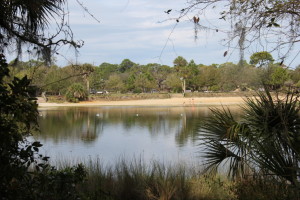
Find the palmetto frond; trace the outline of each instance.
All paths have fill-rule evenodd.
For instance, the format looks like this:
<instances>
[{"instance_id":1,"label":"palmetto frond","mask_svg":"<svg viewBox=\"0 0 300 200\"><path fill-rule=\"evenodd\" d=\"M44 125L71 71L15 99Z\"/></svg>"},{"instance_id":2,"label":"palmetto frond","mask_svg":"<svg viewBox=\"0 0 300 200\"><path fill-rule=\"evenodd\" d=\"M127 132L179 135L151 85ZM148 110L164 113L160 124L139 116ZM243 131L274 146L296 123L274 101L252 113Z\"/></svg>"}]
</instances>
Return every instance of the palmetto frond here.
<instances>
[{"instance_id":1,"label":"palmetto frond","mask_svg":"<svg viewBox=\"0 0 300 200\"><path fill-rule=\"evenodd\" d=\"M63 6L66 1L64 0L2 0L0 4L0 52L4 52L12 46L16 46L18 57L21 53L23 44L27 44L31 47L28 53L33 53L38 55L42 55L44 59L48 62L50 61L51 54L53 54L52 50L59 46L68 44L75 48L79 48L84 44L80 41L76 42L73 39L73 34L68 23L65 19L66 14L63 10ZM54 26L50 31L50 24Z\"/></svg>"},{"instance_id":2,"label":"palmetto frond","mask_svg":"<svg viewBox=\"0 0 300 200\"><path fill-rule=\"evenodd\" d=\"M237 122L231 114L230 110L223 108L222 110L214 109L212 111L213 114L211 118L209 118L203 126L201 132L201 137L205 146L205 157L207 168L208 169L214 168L224 163L229 170L227 174L234 176L241 175L249 163L246 162L247 158L248 149L246 140L242 136L241 132L248 132L248 129L245 124Z\"/></svg>"},{"instance_id":3,"label":"palmetto frond","mask_svg":"<svg viewBox=\"0 0 300 200\"><path fill-rule=\"evenodd\" d=\"M61 6L64 2L64 0L38 0L34 1L30 0L2 0L0 7L2 12L1 17L5 15L5 18L1 18L0 23L1 27L9 27L10 29L14 29L18 27L22 27L27 29L27 31L31 31L36 32L40 28L47 24L50 17L54 17L54 14L59 14L57 12L61 10Z\"/></svg>"},{"instance_id":4,"label":"palmetto frond","mask_svg":"<svg viewBox=\"0 0 300 200\"><path fill-rule=\"evenodd\" d=\"M275 100L268 91L265 93L259 93L256 98L247 98L245 101L246 105L243 108L243 116L237 121L231 114L229 109L216 110L212 110L213 116L207 119L199 134L204 142L202 143L206 148L204 157L209 168L214 168L219 166L229 160L229 174L235 176L240 173L244 174L245 166L254 170L259 170L268 174L272 174L285 179L294 184L298 184L297 178L299 174L300 126L299 104L297 96L290 94L286 94L283 98L276 97Z\"/></svg>"}]
</instances>

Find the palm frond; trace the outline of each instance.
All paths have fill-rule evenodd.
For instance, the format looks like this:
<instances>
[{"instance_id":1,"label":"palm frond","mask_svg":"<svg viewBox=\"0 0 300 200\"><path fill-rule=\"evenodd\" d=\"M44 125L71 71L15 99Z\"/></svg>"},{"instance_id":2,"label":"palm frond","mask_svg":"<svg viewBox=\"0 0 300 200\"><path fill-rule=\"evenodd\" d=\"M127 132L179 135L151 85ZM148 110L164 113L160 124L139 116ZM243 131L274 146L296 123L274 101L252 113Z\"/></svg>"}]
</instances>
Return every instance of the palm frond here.
<instances>
[{"instance_id":1,"label":"palm frond","mask_svg":"<svg viewBox=\"0 0 300 200\"><path fill-rule=\"evenodd\" d=\"M16 20L17 18L22 21L23 28L25 28L30 31L35 32L39 29L42 28L50 22L48 20L56 14L61 10L61 5L66 1L62 0L41 0L37 1L27 0L18 0L16 1L7 1L7 6L5 10L8 15L11 19Z\"/></svg>"},{"instance_id":2,"label":"palm frond","mask_svg":"<svg viewBox=\"0 0 300 200\"><path fill-rule=\"evenodd\" d=\"M247 152L247 145L246 140L242 137L244 133L249 131L245 123L238 123L234 118L229 110L223 108L223 110L212 109L213 114L206 122L202 128L200 135L203 141L201 145L205 145L204 158L206 162L207 169L219 167L223 162L223 164L227 163L228 170L228 174L233 177L242 174L246 166L244 165L246 164L245 160Z\"/></svg>"},{"instance_id":3,"label":"palm frond","mask_svg":"<svg viewBox=\"0 0 300 200\"><path fill-rule=\"evenodd\" d=\"M213 116L206 120L200 131L201 145L205 145L204 157L208 168L216 168L227 165L229 174L234 177L240 173L244 174L246 167L264 172L266 174L272 174L289 181L294 184L298 184L299 175L300 151L300 119L299 110L300 112L298 97L292 93L288 93L283 97L279 98L278 96L274 98L267 90L265 93L258 93L257 98L246 98L244 108L242 106L243 114L240 120L235 120L229 109L224 108L219 110L215 109L212 110Z\"/></svg>"}]
</instances>

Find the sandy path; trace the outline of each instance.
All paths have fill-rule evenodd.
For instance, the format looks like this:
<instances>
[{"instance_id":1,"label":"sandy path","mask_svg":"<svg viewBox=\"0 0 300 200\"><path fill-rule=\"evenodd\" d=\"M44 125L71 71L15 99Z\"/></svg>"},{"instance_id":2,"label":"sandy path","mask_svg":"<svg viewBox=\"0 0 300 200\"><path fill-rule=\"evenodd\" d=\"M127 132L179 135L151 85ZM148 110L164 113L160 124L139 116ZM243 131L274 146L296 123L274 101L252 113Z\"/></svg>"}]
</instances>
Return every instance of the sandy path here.
<instances>
[{"instance_id":1,"label":"sandy path","mask_svg":"<svg viewBox=\"0 0 300 200\"><path fill-rule=\"evenodd\" d=\"M217 105L228 105L243 104L244 102L243 98L241 97L201 97L199 98L181 98L159 99L155 99L135 100L113 101L88 101L77 103L39 103L39 107L48 107L71 106L194 106Z\"/></svg>"}]
</instances>

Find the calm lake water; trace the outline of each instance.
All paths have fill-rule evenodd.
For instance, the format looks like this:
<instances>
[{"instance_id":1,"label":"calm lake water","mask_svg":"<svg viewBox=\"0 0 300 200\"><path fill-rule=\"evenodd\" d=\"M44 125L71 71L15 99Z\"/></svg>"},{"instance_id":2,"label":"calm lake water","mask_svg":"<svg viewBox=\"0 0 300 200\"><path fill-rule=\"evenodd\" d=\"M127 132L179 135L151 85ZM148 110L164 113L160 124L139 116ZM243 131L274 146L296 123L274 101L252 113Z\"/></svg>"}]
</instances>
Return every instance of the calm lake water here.
<instances>
[{"instance_id":1,"label":"calm lake water","mask_svg":"<svg viewBox=\"0 0 300 200\"><path fill-rule=\"evenodd\" d=\"M199 144L197 133L198 128L202 121L211 114L209 107L130 107L65 107L46 109L40 109L40 118L39 120L41 133L33 135L35 139L41 141L44 145L42 148L43 153L55 160L67 160L78 161L90 158L99 158L108 163L113 163L122 158L131 160L135 158L141 158L147 162L153 160L159 161L167 163L174 162L183 162L198 161L201 151L197 145ZM236 110L239 107L231 107Z\"/></svg>"}]
</instances>

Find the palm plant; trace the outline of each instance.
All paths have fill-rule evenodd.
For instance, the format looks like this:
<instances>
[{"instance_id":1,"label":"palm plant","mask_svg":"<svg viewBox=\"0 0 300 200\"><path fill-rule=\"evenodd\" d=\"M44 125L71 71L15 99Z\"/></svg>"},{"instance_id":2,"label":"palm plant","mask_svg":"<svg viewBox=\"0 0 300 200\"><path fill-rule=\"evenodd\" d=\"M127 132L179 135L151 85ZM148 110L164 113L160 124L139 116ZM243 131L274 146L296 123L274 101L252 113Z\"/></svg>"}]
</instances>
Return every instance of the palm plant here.
<instances>
[{"instance_id":1,"label":"palm plant","mask_svg":"<svg viewBox=\"0 0 300 200\"><path fill-rule=\"evenodd\" d=\"M58 46L68 44L76 48L81 47L82 43L75 42L73 39L73 34L68 23L65 19L65 13L63 10L63 5L68 1L62 0L40 0L36 1L24 0L2 0L0 6L0 51L2 54L5 50L9 50L14 44L17 48L17 53L21 55L22 49L22 45L29 44L28 53L32 53L41 54L46 61L50 61L50 57ZM56 28L57 31L52 34L50 30L46 31L52 24L52 29ZM56 20L60 20L50 24L51 20Z\"/></svg>"},{"instance_id":2,"label":"palm plant","mask_svg":"<svg viewBox=\"0 0 300 200\"><path fill-rule=\"evenodd\" d=\"M82 100L86 100L88 96L87 92L83 85L79 83L75 83L71 85L68 90L66 94L66 100L71 102L75 102L76 103Z\"/></svg>"},{"instance_id":3,"label":"palm plant","mask_svg":"<svg viewBox=\"0 0 300 200\"><path fill-rule=\"evenodd\" d=\"M200 135L203 142L201 144L205 145L204 157L208 170L216 170L220 166L224 166L228 167L228 174L233 177L244 176L249 172L259 172L265 175L272 175L285 180L296 186L299 186L300 125L300 121L298 97L293 93L287 93L283 98L273 97L267 90L265 93L258 93L258 97L245 99L245 106L242 107L243 114L239 120L235 119L229 109L212 109L213 116L207 119L200 131Z\"/></svg>"}]
</instances>

